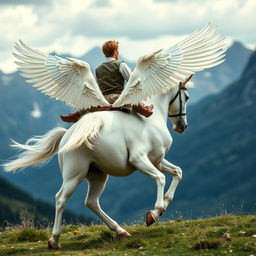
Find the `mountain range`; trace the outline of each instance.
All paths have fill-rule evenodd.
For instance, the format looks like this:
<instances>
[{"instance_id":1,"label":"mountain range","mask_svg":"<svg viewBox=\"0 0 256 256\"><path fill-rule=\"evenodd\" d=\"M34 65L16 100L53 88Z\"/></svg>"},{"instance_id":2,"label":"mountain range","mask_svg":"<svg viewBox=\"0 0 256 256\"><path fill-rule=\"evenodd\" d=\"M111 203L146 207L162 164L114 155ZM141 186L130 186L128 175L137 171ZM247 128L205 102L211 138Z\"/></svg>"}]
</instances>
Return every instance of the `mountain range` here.
<instances>
[{"instance_id":1,"label":"mountain range","mask_svg":"<svg viewBox=\"0 0 256 256\"><path fill-rule=\"evenodd\" d=\"M234 42L230 48L226 51L225 61L221 64L217 66L210 69L207 69L201 72L196 73L193 77L193 82L195 86L194 90L191 91L191 102L195 103L207 96L213 94L215 94L219 92L227 86L238 79L241 75L244 68L247 63L252 51L246 48L239 42Z\"/></svg>"},{"instance_id":2,"label":"mountain range","mask_svg":"<svg viewBox=\"0 0 256 256\"><path fill-rule=\"evenodd\" d=\"M229 211L240 209L247 212L253 212L255 203L253 196L255 192L252 185L256 175L253 176L253 163L255 166L254 122L253 107L255 103L255 72L251 71L255 69L255 53L253 54L240 79L234 82L242 72L251 52L236 42L228 51L226 62L217 67L209 70L213 76L204 75L205 70L193 78L196 88L190 90L191 98L196 97L196 91L207 91L209 86L203 87L198 83L207 84L203 81L211 82L218 89L214 89L215 95L209 92L202 96L202 101L188 105L189 127L184 135L173 135L174 143L167 157L172 162L182 167L184 171L184 178L178 188L176 198L165 216L182 215L191 218L214 215L223 208ZM69 126L61 122L58 115L73 111L69 107L48 97L33 89L32 89L17 72L11 74L0 73L0 103L2 107L0 114L1 121L0 128L0 155L3 162L15 153L9 149L10 138L23 143L29 138L35 135L40 135L57 126ZM111 216L120 221L132 221L137 220L153 206L155 197L155 182L139 173L126 178L115 178L111 177L101 200L102 206ZM40 168L30 168L14 174L1 173L3 177L38 198L54 203L54 196L61 184L61 178L55 157L49 164ZM86 184L82 183L72 197L67 207L79 213L90 213L85 211L83 203L86 191ZM103 60L99 48L94 48L92 51L81 57L89 62L93 69ZM228 85L229 80L234 83ZM206 80L199 78L205 76Z\"/></svg>"},{"instance_id":3,"label":"mountain range","mask_svg":"<svg viewBox=\"0 0 256 256\"><path fill-rule=\"evenodd\" d=\"M32 196L13 185L2 178L0 178L0 227L3 226L6 221L13 224L19 224L25 221L28 222L33 222L37 226L49 226L49 223L53 222L54 218L55 210L54 206L41 200L35 200ZM69 211L65 211L63 218L68 223L81 223L88 224L92 222L92 219L83 215L74 214L73 212Z\"/></svg>"}]
</instances>

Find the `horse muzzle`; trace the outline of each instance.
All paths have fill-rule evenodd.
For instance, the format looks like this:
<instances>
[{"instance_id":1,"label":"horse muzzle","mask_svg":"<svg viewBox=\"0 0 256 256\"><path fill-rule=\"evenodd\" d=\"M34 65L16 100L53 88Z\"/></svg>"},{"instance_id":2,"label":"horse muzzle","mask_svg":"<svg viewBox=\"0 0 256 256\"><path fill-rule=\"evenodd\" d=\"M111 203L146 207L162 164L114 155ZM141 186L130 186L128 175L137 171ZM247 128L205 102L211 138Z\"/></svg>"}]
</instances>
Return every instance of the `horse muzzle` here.
<instances>
[{"instance_id":1,"label":"horse muzzle","mask_svg":"<svg viewBox=\"0 0 256 256\"><path fill-rule=\"evenodd\" d=\"M187 127L187 124L182 118L178 120L176 124L173 128L173 130L179 133L180 134L184 132Z\"/></svg>"}]
</instances>

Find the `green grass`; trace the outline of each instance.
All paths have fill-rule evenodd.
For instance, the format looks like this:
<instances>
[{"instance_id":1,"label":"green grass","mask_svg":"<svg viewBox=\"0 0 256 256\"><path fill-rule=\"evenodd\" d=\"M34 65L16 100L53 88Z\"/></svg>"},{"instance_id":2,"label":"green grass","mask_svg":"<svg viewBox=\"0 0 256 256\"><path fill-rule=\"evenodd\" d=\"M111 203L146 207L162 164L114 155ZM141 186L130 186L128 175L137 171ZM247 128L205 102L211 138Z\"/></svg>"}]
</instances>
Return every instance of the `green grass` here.
<instances>
[{"instance_id":1,"label":"green grass","mask_svg":"<svg viewBox=\"0 0 256 256\"><path fill-rule=\"evenodd\" d=\"M63 227L62 235L60 241L62 246L62 250L47 250L47 241L50 236L50 230L38 230L29 228L17 229L9 228L4 232L0 234L0 255L8 256L6 255L25 256L34 255L39 256L54 255L83 256L81 255L142 256L170 256L217 255L238 255L245 256L256 255L256 238L252 237L256 232L256 216L223 216L221 217L190 221L181 219L163 223L156 223L150 227L143 225L136 225L124 227L132 234L132 238L119 238L105 226L97 225L88 227L84 226L70 225ZM230 239L224 239L228 232ZM245 232L241 236L241 231Z\"/></svg>"}]
</instances>

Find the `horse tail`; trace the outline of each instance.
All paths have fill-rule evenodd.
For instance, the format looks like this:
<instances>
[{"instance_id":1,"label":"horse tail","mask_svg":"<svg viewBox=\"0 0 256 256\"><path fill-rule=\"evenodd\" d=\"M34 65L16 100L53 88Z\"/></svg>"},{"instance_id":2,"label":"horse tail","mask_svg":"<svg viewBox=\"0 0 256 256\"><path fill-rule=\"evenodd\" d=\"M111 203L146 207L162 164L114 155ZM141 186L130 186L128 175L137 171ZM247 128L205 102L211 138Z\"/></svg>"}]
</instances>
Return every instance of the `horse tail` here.
<instances>
[{"instance_id":1,"label":"horse tail","mask_svg":"<svg viewBox=\"0 0 256 256\"><path fill-rule=\"evenodd\" d=\"M72 151L79 147L83 144L89 148L92 149L93 147L93 143L96 137L99 136L99 132L101 128L102 128L104 124L103 120L98 117L98 116L91 113L92 114L87 114L85 115L75 124L74 129L71 134L67 141L64 145L59 151L59 153L65 152L68 151Z\"/></svg>"},{"instance_id":2,"label":"horse tail","mask_svg":"<svg viewBox=\"0 0 256 256\"><path fill-rule=\"evenodd\" d=\"M63 137L67 130L63 128L58 127L51 130L43 136L37 136L30 139L25 144L21 144L14 141L11 141L14 143L10 146L24 151L18 154L16 159L9 162L3 164L3 167L6 172L9 172L35 165L40 163L44 163L48 159L54 155L59 145L61 138Z\"/></svg>"}]
</instances>

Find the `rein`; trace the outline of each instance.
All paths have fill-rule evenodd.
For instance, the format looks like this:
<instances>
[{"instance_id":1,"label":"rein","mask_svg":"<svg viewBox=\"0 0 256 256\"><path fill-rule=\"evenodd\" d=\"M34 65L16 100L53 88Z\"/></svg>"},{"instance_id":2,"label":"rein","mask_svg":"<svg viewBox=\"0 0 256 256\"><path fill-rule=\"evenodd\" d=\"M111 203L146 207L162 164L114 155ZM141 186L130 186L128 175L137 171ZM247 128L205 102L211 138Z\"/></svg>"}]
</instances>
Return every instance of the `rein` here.
<instances>
[{"instance_id":1,"label":"rein","mask_svg":"<svg viewBox=\"0 0 256 256\"><path fill-rule=\"evenodd\" d=\"M178 91L174 97L169 103L169 107L172 103L173 104L177 97L179 97L179 113L177 114L172 115L168 114L169 117L173 117L184 116L186 115L186 113L182 113L182 103L181 94L181 90L187 90L187 88L180 86Z\"/></svg>"}]
</instances>

